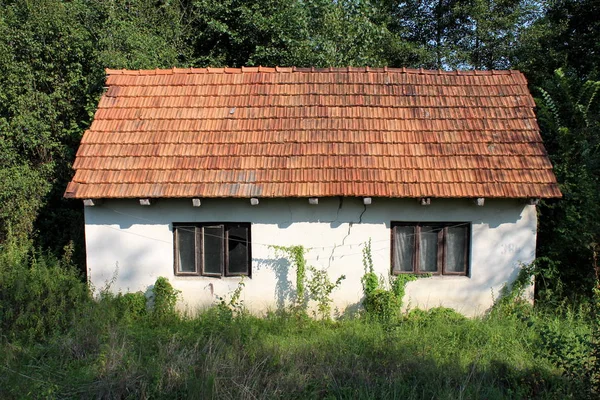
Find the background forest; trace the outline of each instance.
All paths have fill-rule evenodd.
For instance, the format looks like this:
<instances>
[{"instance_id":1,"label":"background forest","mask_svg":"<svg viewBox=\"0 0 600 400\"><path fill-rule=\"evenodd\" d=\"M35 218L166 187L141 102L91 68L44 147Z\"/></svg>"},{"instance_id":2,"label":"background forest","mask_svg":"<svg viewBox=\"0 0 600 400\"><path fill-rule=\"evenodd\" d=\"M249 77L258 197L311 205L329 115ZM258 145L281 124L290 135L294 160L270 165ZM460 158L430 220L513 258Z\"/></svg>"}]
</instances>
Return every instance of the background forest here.
<instances>
[{"instance_id":1,"label":"background forest","mask_svg":"<svg viewBox=\"0 0 600 400\"><path fill-rule=\"evenodd\" d=\"M84 265L82 203L61 198L72 173L70 168L82 134L90 123L104 83L104 68L155 68L215 66L383 66L444 69L518 69L526 74L538 105L537 111L542 134L565 198L539 206L540 224L537 267L539 294L557 300L591 295L596 259L600 241L600 95L600 0L417 0L411 1L375 0L0 0L0 219L0 243L13 238L19 243L32 243L36 249L60 255L67 244L74 243L76 263Z\"/></svg>"},{"instance_id":2,"label":"background forest","mask_svg":"<svg viewBox=\"0 0 600 400\"><path fill-rule=\"evenodd\" d=\"M600 243L600 0L0 0L0 398L279 398L526 399L600 398L600 286L597 279ZM564 197L560 200L542 201L539 207L538 261L525 270L536 275L536 307L519 300L519 292L528 285L528 275L522 275L487 314L470 320L446 308L399 313L405 281L396 280L391 289L376 288L387 302L370 303L369 281L377 287L378 277L363 276L365 309L355 317L342 316L337 320L307 318L306 310L279 310L259 319L246 313L240 296L244 284L206 311L193 316L175 313L176 293L165 278L158 278L149 299L141 292L115 295L104 291L94 300L83 278L85 268L82 202L61 197L72 174L71 166L83 131L89 126L104 85L105 68L154 68L255 65L308 67L379 66L444 69L518 69L525 73L535 99L541 132Z\"/></svg>"}]
</instances>

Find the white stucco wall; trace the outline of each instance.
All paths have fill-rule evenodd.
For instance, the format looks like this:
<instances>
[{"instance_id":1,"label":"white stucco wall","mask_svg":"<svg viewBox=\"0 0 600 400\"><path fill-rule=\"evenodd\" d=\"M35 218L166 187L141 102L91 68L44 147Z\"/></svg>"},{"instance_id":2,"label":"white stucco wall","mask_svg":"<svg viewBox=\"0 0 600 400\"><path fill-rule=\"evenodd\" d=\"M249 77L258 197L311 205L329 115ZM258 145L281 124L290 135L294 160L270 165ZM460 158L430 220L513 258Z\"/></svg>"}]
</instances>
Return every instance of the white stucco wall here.
<instances>
[{"instance_id":1,"label":"white stucco wall","mask_svg":"<svg viewBox=\"0 0 600 400\"><path fill-rule=\"evenodd\" d=\"M390 221L472 222L470 266L469 276L435 276L408 283L405 306L427 308L443 305L468 315L482 314L490 307L504 284L514 280L521 264L534 260L537 224L535 206L529 206L518 200L499 200L487 199L483 208L466 199L454 200L432 199L431 206L420 206L415 199L373 199L373 204L364 209L361 199L345 198L341 204L338 198L319 199L319 205L309 205L307 199L261 199L259 206L251 206L248 199L203 199L201 208L193 208L190 200L159 200L151 206L140 206L136 200L108 200L99 206L85 208L88 277L97 290L116 277L110 289L114 291L146 291L159 276L165 276L181 291L188 308L192 310L215 303L215 295L229 295L236 287L241 278L176 277L173 272L173 222L250 222L252 239L252 279L246 279L242 295L245 305L253 311L260 312L287 304L294 297L295 273L285 260L277 259L269 245L303 245L311 249L307 254L308 262L316 267L327 268L333 280L343 274L347 277L333 294L334 304L341 312L356 309L361 302L362 290L360 279L363 274L361 245L371 238L374 264L377 272L387 278L390 270Z\"/></svg>"}]
</instances>

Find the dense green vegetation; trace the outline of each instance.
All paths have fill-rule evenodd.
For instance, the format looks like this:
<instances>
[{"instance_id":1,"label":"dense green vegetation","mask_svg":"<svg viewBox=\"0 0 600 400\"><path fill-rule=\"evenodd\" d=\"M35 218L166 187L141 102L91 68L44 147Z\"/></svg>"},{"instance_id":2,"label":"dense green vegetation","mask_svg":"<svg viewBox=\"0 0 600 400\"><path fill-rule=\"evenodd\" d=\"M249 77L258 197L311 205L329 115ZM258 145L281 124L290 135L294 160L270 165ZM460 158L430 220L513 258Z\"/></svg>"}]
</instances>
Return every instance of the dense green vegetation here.
<instances>
[{"instance_id":1,"label":"dense green vegetation","mask_svg":"<svg viewBox=\"0 0 600 400\"><path fill-rule=\"evenodd\" d=\"M302 308L274 311L261 318L247 314L240 296L243 286L211 308L193 315L179 315L175 308L177 294L165 278L158 278L149 299L141 292L115 295L106 290L94 302L67 257L59 261L32 254L31 264L11 251L0 260L0 279L4 284L0 300L0 318L3 337L0 346L0 398L347 398L526 399L598 398L598 364L594 351L595 323L590 308L565 307L548 313L519 300L519 284L488 314L482 318L468 319L449 309L414 310L401 315L393 303L388 310L383 302L356 315L346 315L336 320L309 318Z\"/></svg>"},{"instance_id":2,"label":"dense green vegetation","mask_svg":"<svg viewBox=\"0 0 600 400\"><path fill-rule=\"evenodd\" d=\"M599 371L598 266L600 239L600 59L600 3L595 0L337 0L0 0L0 398L40 397L222 397L583 398L597 396ZM167 281L160 281L158 307L148 309L145 298L135 294L105 297L94 303L83 280L82 204L62 199L81 134L89 125L104 84L104 68L140 68L244 65L318 66L378 66L438 68L518 69L525 72L536 100L541 131L565 198L542 202L539 208L538 262L530 268L537 278L538 303L534 310L509 296L482 319L466 320L446 310L398 315L403 282L394 282L388 291L366 274L367 314L332 322L307 320L298 309L260 319L247 315L234 298L197 317L182 317L171 312L174 298ZM307 275L316 276L306 288L320 294L324 315L328 306L327 297L339 282L327 282L307 269Z\"/></svg>"},{"instance_id":3,"label":"dense green vegetation","mask_svg":"<svg viewBox=\"0 0 600 400\"><path fill-rule=\"evenodd\" d=\"M599 74L600 43L599 2L592 0L438 0L434 1L358 0L224 0L0 0L0 221L0 244L12 236L61 257L63 247L74 241L74 260L83 267L82 218L81 203L61 198L72 173L70 168L82 133L89 124L104 84L104 68L155 68L159 67L268 65L325 66L381 66L439 68L510 68L524 70L538 103L538 114L542 133L565 198L541 204L538 256L544 257L537 271L545 296L561 302L565 297L578 301L590 297L594 279L594 263L600 231L599 143L600 117Z\"/></svg>"}]
</instances>

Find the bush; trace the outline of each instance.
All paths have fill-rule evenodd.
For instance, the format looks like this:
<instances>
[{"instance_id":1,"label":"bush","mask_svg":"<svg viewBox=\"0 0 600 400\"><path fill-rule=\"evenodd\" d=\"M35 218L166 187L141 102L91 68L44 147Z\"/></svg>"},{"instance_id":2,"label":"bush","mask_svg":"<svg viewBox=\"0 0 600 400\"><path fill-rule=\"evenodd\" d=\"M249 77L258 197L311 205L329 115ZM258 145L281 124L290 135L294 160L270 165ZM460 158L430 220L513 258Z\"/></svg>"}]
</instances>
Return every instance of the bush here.
<instances>
[{"instance_id":1,"label":"bush","mask_svg":"<svg viewBox=\"0 0 600 400\"><path fill-rule=\"evenodd\" d=\"M440 321L444 323L458 323L467 320L465 316L459 313L452 309L443 307L436 307L428 310L414 309L409 312L406 317L407 321L418 322L426 324L433 321Z\"/></svg>"},{"instance_id":2,"label":"bush","mask_svg":"<svg viewBox=\"0 0 600 400\"><path fill-rule=\"evenodd\" d=\"M0 325L3 335L9 339L23 342L42 341L53 335L63 332L69 328L73 319L82 306L90 302L91 298L87 286L76 269L70 264L68 255L61 261L50 255L29 248L19 247L9 241L3 245L0 260Z\"/></svg>"},{"instance_id":3,"label":"bush","mask_svg":"<svg viewBox=\"0 0 600 400\"><path fill-rule=\"evenodd\" d=\"M563 319L570 322L565 324L563 320L557 318L547 317L543 320L537 323L534 327L539 333L540 345L538 349L540 356L545 358L561 369L563 374L582 389L590 387L593 376L593 368L594 364L593 351L592 332L589 325L580 323L580 318L573 319L568 316Z\"/></svg>"},{"instance_id":4,"label":"bush","mask_svg":"<svg viewBox=\"0 0 600 400\"><path fill-rule=\"evenodd\" d=\"M363 303L364 308L368 315L374 316L382 320L387 321L396 316L400 309L400 303L396 295L391 291L379 288L377 288L365 296Z\"/></svg>"},{"instance_id":5,"label":"bush","mask_svg":"<svg viewBox=\"0 0 600 400\"><path fill-rule=\"evenodd\" d=\"M175 290L166 277L158 277L153 288L153 301L152 314L155 318L160 320L165 319L170 319L176 315L176 311L175 309L179 293L179 291Z\"/></svg>"},{"instance_id":6,"label":"bush","mask_svg":"<svg viewBox=\"0 0 600 400\"><path fill-rule=\"evenodd\" d=\"M117 296L116 300L123 316L128 317L135 319L145 316L147 312L146 302L147 300L144 294L140 291L133 293L127 293Z\"/></svg>"},{"instance_id":7,"label":"bush","mask_svg":"<svg viewBox=\"0 0 600 400\"><path fill-rule=\"evenodd\" d=\"M363 305L367 315L386 322L393 318L398 316L402 306L402 302L404 297L406 284L411 281L418 279L418 276L413 274L404 274L393 277L389 276L389 290L382 287L385 283L383 279L379 280L374 270L371 251L371 240L369 240L363 249L363 263L365 272L361 280L363 286L364 296Z\"/></svg>"}]
</instances>

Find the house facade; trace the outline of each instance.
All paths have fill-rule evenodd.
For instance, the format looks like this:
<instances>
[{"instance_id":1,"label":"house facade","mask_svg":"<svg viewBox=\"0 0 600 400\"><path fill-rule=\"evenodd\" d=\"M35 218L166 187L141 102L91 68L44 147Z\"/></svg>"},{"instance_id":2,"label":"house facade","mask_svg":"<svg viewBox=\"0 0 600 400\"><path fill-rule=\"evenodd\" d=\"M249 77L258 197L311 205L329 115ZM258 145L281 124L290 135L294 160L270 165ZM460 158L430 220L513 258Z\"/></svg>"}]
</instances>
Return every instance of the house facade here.
<instances>
[{"instance_id":1,"label":"house facade","mask_svg":"<svg viewBox=\"0 0 600 400\"><path fill-rule=\"evenodd\" d=\"M111 291L146 291L160 275L168 278L191 310L214 304L216 297L229 295L243 278L242 298L249 309L259 312L291 304L295 297L295 269L274 250L276 246L304 245L308 264L327 271L332 280L344 274L346 278L333 294L334 306L341 312L358 308L362 299L363 247L370 240L375 271L382 276L409 273L424 277L408 284L404 305L423 308L446 306L468 315L481 314L490 307L504 285L515 280L521 264L535 259L537 199L561 196L535 122L534 105L523 75L516 71L456 72L369 68L309 69L260 67L235 69L183 69L144 71L107 71L107 91L102 97L91 128L84 134L74 167L76 173L64 196L84 200L88 278L97 290L112 281Z\"/></svg>"}]
</instances>

